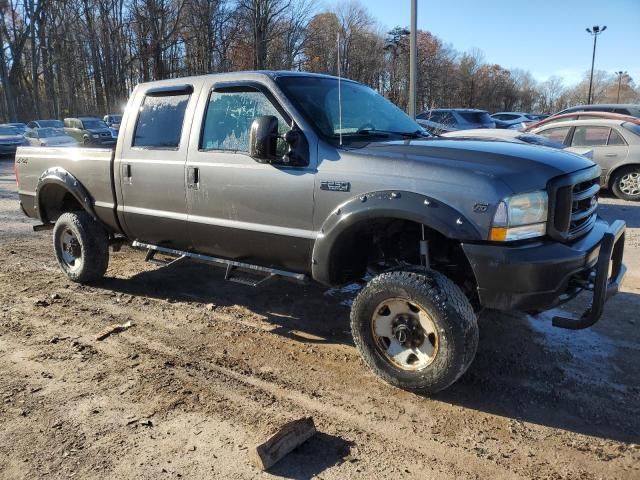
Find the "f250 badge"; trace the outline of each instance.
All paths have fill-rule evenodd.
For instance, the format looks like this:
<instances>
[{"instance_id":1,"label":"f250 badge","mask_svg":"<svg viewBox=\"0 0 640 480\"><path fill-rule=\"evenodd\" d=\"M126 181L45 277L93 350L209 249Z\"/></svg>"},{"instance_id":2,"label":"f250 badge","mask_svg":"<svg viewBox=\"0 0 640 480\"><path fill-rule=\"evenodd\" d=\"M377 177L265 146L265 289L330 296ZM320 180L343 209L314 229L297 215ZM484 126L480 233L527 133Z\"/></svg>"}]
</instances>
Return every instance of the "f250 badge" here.
<instances>
[{"instance_id":1,"label":"f250 badge","mask_svg":"<svg viewBox=\"0 0 640 480\"><path fill-rule=\"evenodd\" d=\"M343 181L325 180L326 181L321 181L320 186L321 190L333 191L348 192L350 191L350 182Z\"/></svg>"}]
</instances>

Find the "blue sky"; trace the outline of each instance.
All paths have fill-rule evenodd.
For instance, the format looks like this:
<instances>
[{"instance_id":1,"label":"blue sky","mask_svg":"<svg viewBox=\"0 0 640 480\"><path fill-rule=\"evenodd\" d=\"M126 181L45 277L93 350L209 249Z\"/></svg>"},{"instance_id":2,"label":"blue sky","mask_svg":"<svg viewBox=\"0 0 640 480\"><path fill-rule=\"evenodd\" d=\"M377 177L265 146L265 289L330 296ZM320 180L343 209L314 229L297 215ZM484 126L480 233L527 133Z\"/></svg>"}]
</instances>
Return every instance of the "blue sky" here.
<instances>
[{"instance_id":1,"label":"blue sky","mask_svg":"<svg viewBox=\"0 0 640 480\"><path fill-rule=\"evenodd\" d=\"M640 84L640 0L539 0L535 1L511 0L456 0L451 2L418 0L418 28L430 31L460 52L476 48L483 51L486 62L497 63L507 68L519 68L530 71L537 80L543 81L554 74L562 77L567 85L577 83L590 68L593 39L584 29L589 26L606 24L607 30L598 37L595 68L611 72L625 70ZM390 28L396 25L408 26L410 15L410 0L360 0L383 27Z\"/></svg>"}]
</instances>

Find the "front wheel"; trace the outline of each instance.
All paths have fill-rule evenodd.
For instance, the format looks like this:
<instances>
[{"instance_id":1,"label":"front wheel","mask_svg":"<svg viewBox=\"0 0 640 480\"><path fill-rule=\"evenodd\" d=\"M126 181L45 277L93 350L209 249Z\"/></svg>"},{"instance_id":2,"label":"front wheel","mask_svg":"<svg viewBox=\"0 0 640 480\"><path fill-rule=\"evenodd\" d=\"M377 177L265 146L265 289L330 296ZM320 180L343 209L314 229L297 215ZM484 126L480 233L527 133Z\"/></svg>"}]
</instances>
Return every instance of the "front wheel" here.
<instances>
[{"instance_id":1,"label":"front wheel","mask_svg":"<svg viewBox=\"0 0 640 480\"><path fill-rule=\"evenodd\" d=\"M619 172L617 172L612 180L611 185L614 194L619 198L631 201L640 201L640 166L632 166L621 169Z\"/></svg>"},{"instance_id":2,"label":"front wheel","mask_svg":"<svg viewBox=\"0 0 640 480\"><path fill-rule=\"evenodd\" d=\"M80 283L87 283L97 280L103 276L107 269L109 257L108 242L108 235L104 228L87 213L83 212L63 213L56 222L53 231L53 239L55 255L62 270L70 280Z\"/></svg>"},{"instance_id":3,"label":"front wheel","mask_svg":"<svg viewBox=\"0 0 640 480\"><path fill-rule=\"evenodd\" d=\"M433 394L450 386L467 370L476 353L479 335L476 316L471 305L459 287L441 273L417 268L386 272L376 277L365 286L354 301L351 312L351 326L355 343L366 364L382 379L399 388Z\"/></svg>"}]
</instances>

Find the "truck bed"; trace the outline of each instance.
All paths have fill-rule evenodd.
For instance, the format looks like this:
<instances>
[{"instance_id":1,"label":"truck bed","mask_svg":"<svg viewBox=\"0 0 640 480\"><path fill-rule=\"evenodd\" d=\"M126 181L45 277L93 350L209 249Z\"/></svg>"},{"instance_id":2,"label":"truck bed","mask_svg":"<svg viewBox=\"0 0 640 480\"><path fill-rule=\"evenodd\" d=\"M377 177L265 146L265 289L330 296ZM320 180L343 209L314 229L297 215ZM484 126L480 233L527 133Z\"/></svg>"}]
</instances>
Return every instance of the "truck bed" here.
<instances>
[{"instance_id":1,"label":"truck bed","mask_svg":"<svg viewBox=\"0 0 640 480\"><path fill-rule=\"evenodd\" d=\"M116 219L113 180L113 165L114 151L110 149L73 147L19 147L16 153L16 176L18 183L18 191L21 204L27 215L34 218L41 218L35 204L36 191L40 178L47 169L62 168L74 177L89 191L91 196L90 200L97 216L116 231L120 230Z\"/></svg>"}]
</instances>

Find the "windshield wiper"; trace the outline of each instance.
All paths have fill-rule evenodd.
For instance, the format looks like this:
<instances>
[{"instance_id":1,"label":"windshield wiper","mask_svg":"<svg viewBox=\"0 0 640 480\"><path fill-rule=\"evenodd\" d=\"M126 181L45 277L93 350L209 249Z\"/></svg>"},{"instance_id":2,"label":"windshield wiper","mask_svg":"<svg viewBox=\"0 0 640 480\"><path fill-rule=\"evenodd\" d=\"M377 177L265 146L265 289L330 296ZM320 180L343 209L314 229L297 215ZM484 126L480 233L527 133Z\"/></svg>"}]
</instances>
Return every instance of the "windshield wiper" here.
<instances>
[{"instance_id":1,"label":"windshield wiper","mask_svg":"<svg viewBox=\"0 0 640 480\"><path fill-rule=\"evenodd\" d=\"M362 130L358 130L355 134L372 134L378 136L388 137L390 135L396 135L401 136L405 138L428 138L430 135L426 134L419 130L412 132L405 132L384 130L374 129L364 129Z\"/></svg>"}]
</instances>

